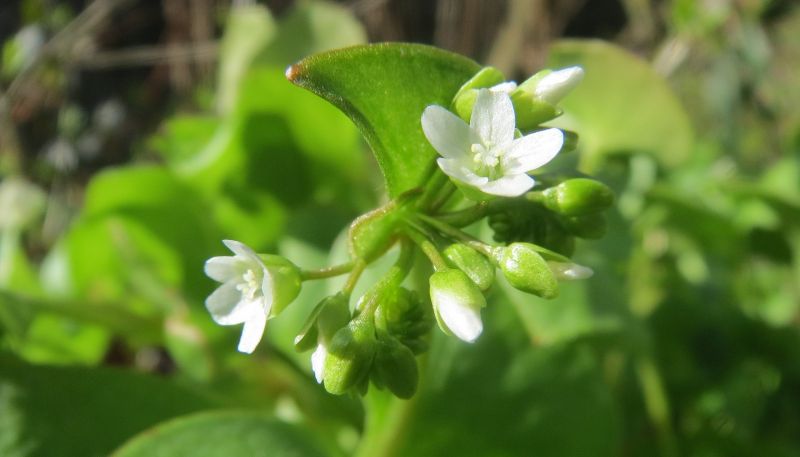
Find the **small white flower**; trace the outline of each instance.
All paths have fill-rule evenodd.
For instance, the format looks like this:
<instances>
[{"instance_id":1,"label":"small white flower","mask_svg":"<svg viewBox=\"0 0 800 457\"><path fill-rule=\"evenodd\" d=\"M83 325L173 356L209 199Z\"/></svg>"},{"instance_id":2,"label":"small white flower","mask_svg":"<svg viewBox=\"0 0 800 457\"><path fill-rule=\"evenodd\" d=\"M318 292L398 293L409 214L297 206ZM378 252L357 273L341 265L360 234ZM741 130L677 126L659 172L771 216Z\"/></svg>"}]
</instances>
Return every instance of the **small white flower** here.
<instances>
[{"instance_id":1,"label":"small white flower","mask_svg":"<svg viewBox=\"0 0 800 457\"><path fill-rule=\"evenodd\" d=\"M534 96L549 103L554 105L558 102L580 83L584 75L584 70L578 66L574 66L551 72L539 81L534 90Z\"/></svg>"},{"instance_id":2,"label":"small white flower","mask_svg":"<svg viewBox=\"0 0 800 457\"><path fill-rule=\"evenodd\" d=\"M453 113L440 106L432 105L426 108L422 116L422 128L429 142L442 157L437 160L439 167L450 177L488 194L513 197L523 194L533 186L534 181L527 173L546 164L554 158L563 144L563 132L553 128L537 132L515 139L515 112L509 95L502 88L498 90L483 89L479 90L473 109L469 125Z\"/></svg>"},{"instance_id":3,"label":"small white flower","mask_svg":"<svg viewBox=\"0 0 800 457\"><path fill-rule=\"evenodd\" d=\"M222 241L235 255L214 257L208 260L205 265L205 273L211 278L222 283L206 300L205 304L215 322L221 325L234 325L245 323L238 347L239 352L252 353L260 341L274 301L274 286L271 274L262 260L252 249L240 242L231 240Z\"/></svg>"},{"instance_id":4,"label":"small white flower","mask_svg":"<svg viewBox=\"0 0 800 457\"><path fill-rule=\"evenodd\" d=\"M592 269L588 267L574 263L564 262L548 261L547 264L550 269L555 276L557 280L563 281L578 280L590 278L594 273Z\"/></svg>"}]
</instances>

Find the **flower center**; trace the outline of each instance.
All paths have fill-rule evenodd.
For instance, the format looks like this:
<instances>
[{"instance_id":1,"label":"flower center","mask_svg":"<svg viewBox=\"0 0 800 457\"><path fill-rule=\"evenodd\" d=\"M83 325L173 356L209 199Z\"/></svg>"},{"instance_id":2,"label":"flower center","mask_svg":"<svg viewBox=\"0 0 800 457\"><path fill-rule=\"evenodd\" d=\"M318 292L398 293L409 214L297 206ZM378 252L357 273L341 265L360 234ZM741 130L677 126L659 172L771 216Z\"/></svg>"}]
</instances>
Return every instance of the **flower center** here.
<instances>
[{"instance_id":1,"label":"flower center","mask_svg":"<svg viewBox=\"0 0 800 457\"><path fill-rule=\"evenodd\" d=\"M475 167L474 171L479 175L493 179L499 174L502 174L499 168L502 151L500 148L492 147L491 146L487 147L481 144L472 144L471 151L473 154L473 160Z\"/></svg>"},{"instance_id":2,"label":"flower center","mask_svg":"<svg viewBox=\"0 0 800 457\"><path fill-rule=\"evenodd\" d=\"M236 289L242 293L243 297L250 301L254 300L257 293L260 287L258 276L252 269L248 269L242 276L242 281L236 285Z\"/></svg>"}]
</instances>

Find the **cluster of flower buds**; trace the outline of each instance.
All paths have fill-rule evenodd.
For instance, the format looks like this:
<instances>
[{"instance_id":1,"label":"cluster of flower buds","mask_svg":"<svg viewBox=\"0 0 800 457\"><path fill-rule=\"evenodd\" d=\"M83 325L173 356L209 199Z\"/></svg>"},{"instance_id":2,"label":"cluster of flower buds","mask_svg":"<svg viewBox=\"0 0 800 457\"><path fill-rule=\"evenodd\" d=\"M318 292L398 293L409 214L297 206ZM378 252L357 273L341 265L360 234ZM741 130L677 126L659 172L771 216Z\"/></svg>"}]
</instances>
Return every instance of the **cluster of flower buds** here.
<instances>
[{"instance_id":1,"label":"cluster of flower buds","mask_svg":"<svg viewBox=\"0 0 800 457\"><path fill-rule=\"evenodd\" d=\"M421 114L422 131L440 157L432 164L426 182L352 222L349 232L350 262L320 270L302 271L287 260L273 256L258 255L239 242L225 241L235 256L211 258L206 265L206 274L223 283L205 302L214 319L222 325L245 323L239 350L250 353L255 349L268 319L276 315L296 297L303 281L349 274L341 291L320 301L295 339L296 350L311 351L311 365L316 378L330 393L366 392L370 383L405 399L415 394L419 371L415 357L427 350L431 327L435 321L444 333L473 343L483 331L481 312L487 305L485 294L493 286L498 270L513 288L546 299L559 295L559 281L589 278L593 270L570 261L576 237L591 239L601 237L605 229L603 213L613 202L613 194L603 183L583 177L562 178L552 174L531 175L561 152L574 148L576 135L540 125L561 114L556 103L582 79L583 69L575 67L553 71L546 69L519 85L506 81L498 70L486 67L464 85L455 96L450 107L428 106ZM364 269L395 245L400 246L398 259L392 268L362 296L353 301L350 296ZM433 266L424 296L403 285L420 252ZM486 218L494 232L495 244L484 242L461 229Z\"/></svg>"}]
</instances>

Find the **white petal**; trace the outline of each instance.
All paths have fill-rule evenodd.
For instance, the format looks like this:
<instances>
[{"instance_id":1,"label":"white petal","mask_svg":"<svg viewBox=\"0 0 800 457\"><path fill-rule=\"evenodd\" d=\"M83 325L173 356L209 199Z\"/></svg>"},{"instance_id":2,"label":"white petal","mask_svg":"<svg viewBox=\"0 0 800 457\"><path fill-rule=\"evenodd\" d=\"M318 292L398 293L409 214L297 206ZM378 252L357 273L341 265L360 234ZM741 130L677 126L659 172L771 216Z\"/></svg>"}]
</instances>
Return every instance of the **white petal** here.
<instances>
[{"instance_id":1,"label":"white petal","mask_svg":"<svg viewBox=\"0 0 800 457\"><path fill-rule=\"evenodd\" d=\"M488 178L476 175L471 169L464 165L464 161L453 159L447 159L442 158L437 159L437 163L444 173L455 179L475 187L483 185L488 182Z\"/></svg>"},{"instance_id":2,"label":"white petal","mask_svg":"<svg viewBox=\"0 0 800 457\"><path fill-rule=\"evenodd\" d=\"M460 339L467 342L474 342L482 332L482 323L479 309L475 309L463 303L455 296L445 293L439 293L434 301L437 304L439 316L451 332Z\"/></svg>"},{"instance_id":3,"label":"white petal","mask_svg":"<svg viewBox=\"0 0 800 457\"><path fill-rule=\"evenodd\" d=\"M311 360L312 370L314 373L317 382L321 384L323 382L324 374L324 367L325 359L327 356L327 350L325 346L321 344L319 344L311 356Z\"/></svg>"},{"instance_id":4,"label":"white petal","mask_svg":"<svg viewBox=\"0 0 800 457\"><path fill-rule=\"evenodd\" d=\"M469 126L463 120L453 113L440 106L431 105L424 110L421 122L424 134L433 147L441 156L449 158L469 157L471 144L477 141Z\"/></svg>"},{"instance_id":5,"label":"white petal","mask_svg":"<svg viewBox=\"0 0 800 457\"><path fill-rule=\"evenodd\" d=\"M591 268L573 263L549 261L547 262L550 269L558 280L577 280L586 279L592 276L594 272Z\"/></svg>"},{"instance_id":6,"label":"white petal","mask_svg":"<svg viewBox=\"0 0 800 457\"><path fill-rule=\"evenodd\" d=\"M244 271L241 265L241 260L231 256L219 256L217 257L212 257L206 261L204 269L206 275L212 279L219 282L225 282L243 274Z\"/></svg>"},{"instance_id":7,"label":"white petal","mask_svg":"<svg viewBox=\"0 0 800 457\"><path fill-rule=\"evenodd\" d=\"M487 89L481 89L478 93L472 112L471 123L472 129L476 131L485 145L499 146L511 142L514 136L515 124L515 115L512 102L507 93L491 91Z\"/></svg>"},{"instance_id":8,"label":"white petal","mask_svg":"<svg viewBox=\"0 0 800 457\"><path fill-rule=\"evenodd\" d=\"M248 260L257 262L258 264L262 264L261 260L256 252L246 245L238 241L232 240L222 240L226 247L227 247L238 256L243 257Z\"/></svg>"},{"instance_id":9,"label":"white petal","mask_svg":"<svg viewBox=\"0 0 800 457\"><path fill-rule=\"evenodd\" d=\"M577 66L573 66L552 72L543 78L536 86L534 92L535 96L554 105L570 92L574 87L578 85L583 78L584 72L582 68Z\"/></svg>"},{"instance_id":10,"label":"white petal","mask_svg":"<svg viewBox=\"0 0 800 457\"><path fill-rule=\"evenodd\" d=\"M241 292L236 287L237 281L228 281L219 287L206 298L205 305L215 322L221 325L233 325L241 323L245 321L251 312L252 306L247 302L242 300Z\"/></svg>"},{"instance_id":11,"label":"white petal","mask_svg":"<svg viewBox=\"0 0 800 457\"><path fill-rule=\"evenodd\" d=\"M558 153L561 149L564 139L563 132L558 129L552 128L546 130L535 132L513 141L503 158L503 170L508 173L525 173L538 168L550 162Z\"/></svg>"},{"instance_id":12,"label":"white petal","mask_svg":"<svg viewBox=\"0 0 800 457\"><path fill-rule=\"evenodd\" d=\"M497 92L501 92L509 94L517 88L517 84L511 80L507 82L503 82L489 88L490 91Z\"/></svg>"},{"instance_id":13,"label":"white petal","mask_svg":"<svg viewBox=\"0 0 800 457\"><path fill-rule=\"evenodd\" d=\"M262 338L267 319L266 315L262 312L254 312L244 323L244 325L238 347L238 351L245 353L252 353Z\"/></svg>"},{"instance_id":14,"label":"white petal","mask_svg":"<svg viewBox=\"0 0 800 457\"><path fill-rule=\"evenodd\" d=\"M496 180L488 182L480 187L481 191L488 194L509 197L515 197L523 194L533 187L534 181L531 177L523 173L524 174L508 175L504 176Z\"/></svg>"},{"instance_id":15,"label":"white petal","mask_svg":"<svg viewBox=\"0 0 800 457\"><path fill-rule=\"evenodd\" d=\"M264 276L262 280L261 290L263 295L263 308L264 314L268 316L272 308L275 296L274 289L273 279L269 271L265 268L262 269Z\"/></svg>"}]
</instances>

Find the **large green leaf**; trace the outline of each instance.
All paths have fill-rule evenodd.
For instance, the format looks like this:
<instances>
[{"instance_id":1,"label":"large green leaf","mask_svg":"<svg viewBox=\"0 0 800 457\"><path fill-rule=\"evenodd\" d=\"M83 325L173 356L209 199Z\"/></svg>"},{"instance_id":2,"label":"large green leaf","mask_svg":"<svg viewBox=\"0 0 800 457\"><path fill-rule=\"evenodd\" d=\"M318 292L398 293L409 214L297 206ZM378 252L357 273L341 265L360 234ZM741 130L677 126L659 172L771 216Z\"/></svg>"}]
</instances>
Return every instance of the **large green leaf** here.
<instances>
[{"instance_id":1,"label":"large green leaf","mask_svg":"<svg viewBox=\"0 0 800 457\"><path fill-rule=\"evenodd\" d=\"M215 406L211 402L172 383L155 377L112 369L72 367L57 367L29 365L4 353L0 354L0 455L7 457L62 456L66 457L79 456L89 457L106 455L130 436L162 420Z\"/></svg>"},{"instance_id":2,"label":"large green leaf","mask_svg":"<svg viewBox=\"0 0 800 457\"><path fill-rule=\"evenodd\" d=\"M580 65L585 69L586 76L579 86L561 104L565 111L565 115L552 123L557 126L567 128L578 132L585 157L584 167L591 172L597 167L604 156L609 154L639 152L653 154L663 165L672 166L680 164L687 158L692 149L693 135L687 114L665 81L645 62L616 46L597 40L566 40L556 43L550 50L548 66L557 67Z\"/></svg>"},{"instance_id":3,"label":"large green leaf","mask_svg":"<svg viewBox=\"0 0 800 457\"><path fill-rule=\"evenodd\" d=\"M277 456L294 457L312 457L325 455L315 443L301 430L267 415L251 412L239 412L230 411L198 414L180 418L157 426L134 438L112 455L115 457L179 457L183 456L226 457L230 456L269 457Z\"/></svg>"},{"instance_id":4,"label":"large green leaf","mask_svg":"<svg viewBox=\"0 0 800 457\"><path fill-rule=\"evenodd\" d=\"M346 113L362 132L373 151L384 175L388 193L393 196L419 185L429 164L436 154L425 138L419 121L425 107L432 104L448 106L459 87L480 69L478 64L464 57L431 47L412 44L385 43L347 48L311 56L290 67L286 75L292 82L313 92L329 101Z\"/></svg>"}]
</instances>

